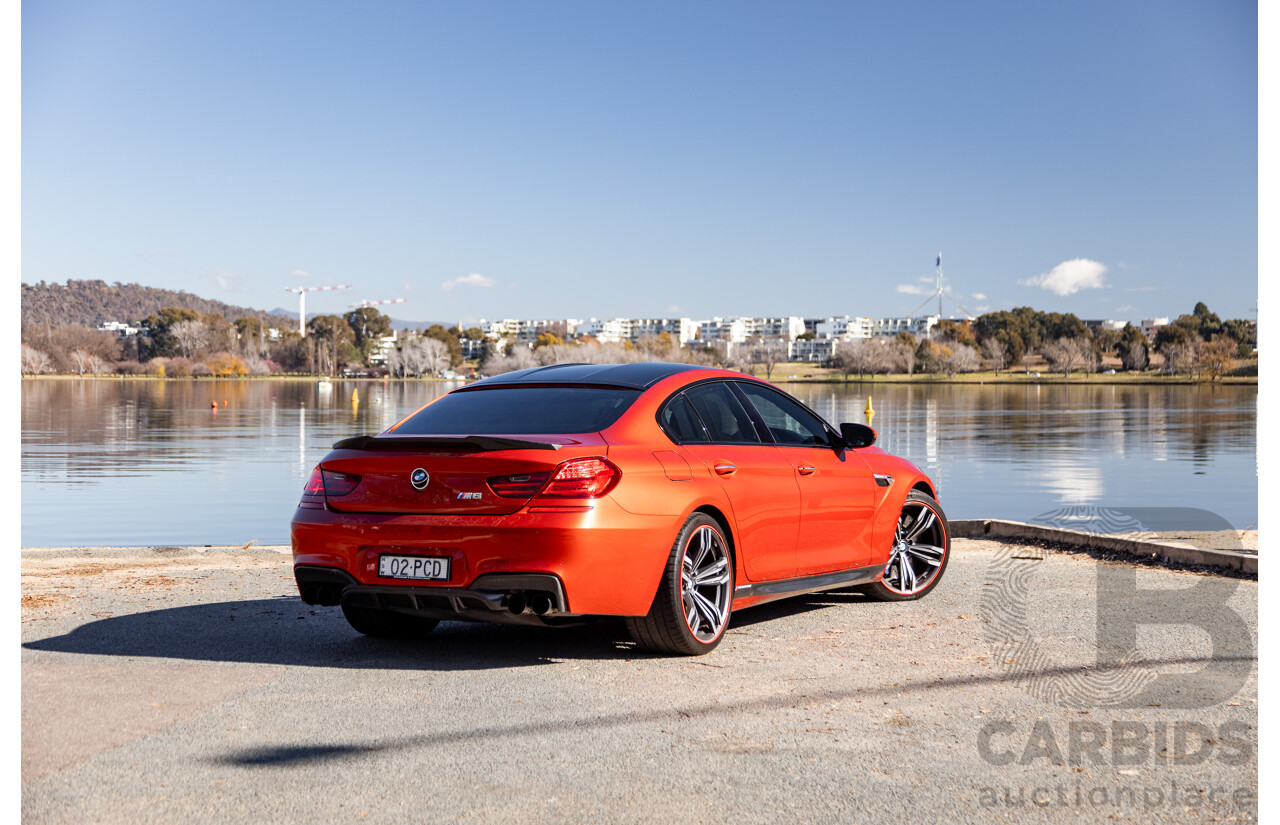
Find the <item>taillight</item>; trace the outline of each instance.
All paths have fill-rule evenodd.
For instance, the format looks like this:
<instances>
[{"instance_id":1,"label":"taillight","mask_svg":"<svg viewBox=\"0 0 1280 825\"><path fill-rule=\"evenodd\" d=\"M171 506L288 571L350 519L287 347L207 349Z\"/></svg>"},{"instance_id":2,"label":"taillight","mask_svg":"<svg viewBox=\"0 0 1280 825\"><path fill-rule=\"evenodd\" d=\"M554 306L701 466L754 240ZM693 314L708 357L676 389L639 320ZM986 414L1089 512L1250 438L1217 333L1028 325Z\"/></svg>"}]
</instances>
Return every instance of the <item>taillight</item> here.
<instances>
[{"instance_id":1,"label":"taillight","mask_svg":"<svg viewBox=\"0 0 1280 825\"><path fill-rule=\"evenodd\" d=\"M321 469L317 466L313 470L309 479L304 487L303 496L323 496L325 492Z\"/></svg>"},{"instance_id":2,"label":"taillight","mask_svg":"<svg viewBox=\"0 0 1280 825\"><path fill-rule=\"evenodd\" d=\"M558 467L553 477L538 497L575 498L598 498L607 494L621 478L621 471L613 464L602 458L586 458L567 461Z\"/></svg>"},{"instance_id":3,"label":"taillight","mask_svg":"<svg viewBox=\"0 0 1280 825\"><path fill-rule=\"evenodd\" d=\"M361 477L357 475L326 470L316 467L313 471L303 490L304 500L308 498L323 500L326 496L331 497L339 497L351 493L359 484Z\"/></svg>"},{"instance_id":4,"label":"taillight","mask_svg":"<svg viewBox=\"0 0 1280 825\"><path fill-rule=\"evenodd\" d=\"M327 497L337 497L347 495L357 487L361 479L359 475L322 470L324 491Z\"/></svg>"},{"instance_id":5,"label":"taillight","mask_svg":"<svg viewBox=\"0 0 1280 825\"><path fill-rule=\"evenodd\" d=\"M540 473L522 474L490 478L486 480L495 494L502 497L515 498L528 498L534 495L543 485L550 475L549 471Z\"/></svg>"}]
</instances>

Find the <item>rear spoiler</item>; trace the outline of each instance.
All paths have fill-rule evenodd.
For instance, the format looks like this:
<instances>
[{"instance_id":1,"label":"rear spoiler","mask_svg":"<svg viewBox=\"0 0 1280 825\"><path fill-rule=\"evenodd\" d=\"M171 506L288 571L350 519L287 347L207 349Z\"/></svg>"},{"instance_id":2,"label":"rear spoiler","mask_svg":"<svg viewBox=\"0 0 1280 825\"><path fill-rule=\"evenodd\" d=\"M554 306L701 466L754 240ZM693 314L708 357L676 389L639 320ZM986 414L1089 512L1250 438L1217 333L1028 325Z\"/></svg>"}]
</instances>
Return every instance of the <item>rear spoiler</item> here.
<instances>
[{"instance_id":1,"label":"rear spoiler","mask_svg":"<svg viewBox=\"0 0 1280 825\"><path fill-rule=\"evenodd\" d=\"M520 449L559 450L561 445L552 443L482 435L465 436L391 436L387 437L361 436L341 440L333 445L334 449L377 451L400 451L458 449L479 452Z\"/></svg>"}]
</instances>

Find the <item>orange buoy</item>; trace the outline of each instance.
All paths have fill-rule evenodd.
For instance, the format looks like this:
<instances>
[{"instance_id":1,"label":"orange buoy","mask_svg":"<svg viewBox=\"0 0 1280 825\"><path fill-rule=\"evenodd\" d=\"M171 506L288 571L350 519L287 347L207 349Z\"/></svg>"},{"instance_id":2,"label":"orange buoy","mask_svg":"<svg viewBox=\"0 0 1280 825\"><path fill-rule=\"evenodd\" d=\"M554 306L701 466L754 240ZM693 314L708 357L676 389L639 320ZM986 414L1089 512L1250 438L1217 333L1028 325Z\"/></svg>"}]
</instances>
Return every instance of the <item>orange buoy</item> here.
<instances>
[{"instance_id":1,"label":"orange buoy","mask_svg":"<svg viewBox=\"0 0 1280 825\"><path fill-rule=\"evenodd\" d=\"M213 401L212 403L211 401L211 407L216 410L218 406L217 402Z\"/></svg>"}]
</instances>

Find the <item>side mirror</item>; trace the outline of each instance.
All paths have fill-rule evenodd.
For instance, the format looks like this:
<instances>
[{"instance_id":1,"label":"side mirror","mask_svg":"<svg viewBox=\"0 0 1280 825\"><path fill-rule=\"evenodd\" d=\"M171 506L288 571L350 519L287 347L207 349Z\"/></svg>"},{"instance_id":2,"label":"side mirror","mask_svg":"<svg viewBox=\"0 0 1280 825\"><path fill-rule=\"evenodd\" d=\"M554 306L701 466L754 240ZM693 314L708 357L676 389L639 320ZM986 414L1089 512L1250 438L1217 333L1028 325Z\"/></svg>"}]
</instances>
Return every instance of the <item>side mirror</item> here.
<instances>
[{"instance_id":1,"label":"side mirror","mask_svg":"<svg viewBox=\"0 0 1280 825\"><path fill-rule=\"evenodd\" d=\"M842 423L840 427L845 447L855 448L871 446L876 442L877 434L873 427L855 423Z\"/></svg>"}]
</instances>

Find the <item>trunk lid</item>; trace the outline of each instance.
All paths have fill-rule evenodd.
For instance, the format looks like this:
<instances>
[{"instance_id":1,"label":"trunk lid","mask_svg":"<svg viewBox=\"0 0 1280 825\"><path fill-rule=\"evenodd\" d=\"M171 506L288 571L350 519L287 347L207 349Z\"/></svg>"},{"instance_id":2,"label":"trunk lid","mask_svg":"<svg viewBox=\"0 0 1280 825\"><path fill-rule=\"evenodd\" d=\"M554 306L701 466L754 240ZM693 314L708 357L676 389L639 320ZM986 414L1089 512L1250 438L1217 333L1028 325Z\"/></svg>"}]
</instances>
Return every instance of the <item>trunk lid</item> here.
<instances>
[{"instance_id":1,"label":"trunk lid","mask_svg":"<svg viewBox=\"0 0 1280 825\"><path fill-rule=\"evenodd\" d=\"M349 494L327 497L328 506L337 511L357 513L504 515L516 512L528 502L542 485L537 483L539 473L549 477L560 463L573 458L607 455L607 443L596 433L581 435L522 435L509 439L498 437L407 437L385 436L340 441L320 465L324 470L361 476L359 483ZM490 477L531 476L531 483L507 485L506 489L520 492L515 496L500 496L489 486ZM415 485L411 476L419 468L429 474L425 484Z\"/></svg>"}]
</instances>

